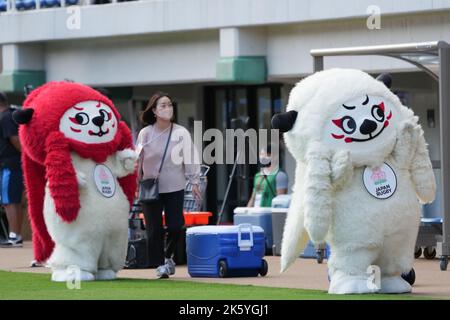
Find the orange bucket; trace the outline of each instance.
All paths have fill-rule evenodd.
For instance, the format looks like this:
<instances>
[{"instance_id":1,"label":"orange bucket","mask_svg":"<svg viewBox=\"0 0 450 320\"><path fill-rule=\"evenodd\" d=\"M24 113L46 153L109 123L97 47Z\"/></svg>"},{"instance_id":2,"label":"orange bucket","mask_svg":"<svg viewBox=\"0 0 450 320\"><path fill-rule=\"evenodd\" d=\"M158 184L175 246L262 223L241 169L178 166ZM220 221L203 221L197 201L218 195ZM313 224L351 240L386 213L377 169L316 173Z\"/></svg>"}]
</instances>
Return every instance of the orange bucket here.
<instances>
[{"instance_id":1,"label":"orange bucket","mask_svg":"<svg viewBox=\"0 0 450 320\"><path fill-rule=\"evenodd\" d=\"M184 212L184 215L185 225L194 225L195 223L195 215L191 212Z\"/></svg>"},{"instance_id":2,"label":"orange bucket","mask_svg":"<svg viewBox=\"0 0 450 320\"><path fill-rule=\"evenodd\" d=\"M201 225L208 225L209 221L209 217L211 217L213 213L209 212L184 212L184 216L185 224L186 226ZM163 225L167 225L165 223L165 214L163 213L162 217L163 221Z\"/></svg>"},{"instance_id":3,"label":"orange bucket","mask_svg":"<svg viewBox=\"0 0 450 320\"><path fill-rule=\"evenodd\" d=\"M208 225L209 221L209 217L213 215L212 214L211 212L191 212L195 218L194 219L194 224L197 225Z\"/></svg>"}]
</instances>

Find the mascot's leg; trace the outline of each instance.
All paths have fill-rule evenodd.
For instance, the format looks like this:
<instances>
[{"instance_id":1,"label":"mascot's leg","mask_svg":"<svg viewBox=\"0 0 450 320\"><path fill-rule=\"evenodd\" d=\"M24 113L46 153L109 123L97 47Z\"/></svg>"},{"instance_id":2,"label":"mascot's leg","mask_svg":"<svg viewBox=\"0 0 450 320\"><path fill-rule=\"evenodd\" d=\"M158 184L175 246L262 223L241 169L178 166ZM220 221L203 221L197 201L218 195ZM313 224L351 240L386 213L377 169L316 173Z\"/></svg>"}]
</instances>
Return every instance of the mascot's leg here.
<instances>
[{"instance_id":1,"label":"mascot's leg","mask_svg":"<svg viewBox=\"0 0 450 320\"><path fill-rule=\"evenodd\" d=\"M386 238L384 242L384 246L380 254L380 258L378 262L381 270L381 293L409 293L412 289L411 285L401 277L401 273L407 273L411 270L414 257L414 249L417 232L411 232L407 234L403 233L395 234Z\"/></svg>"},{"instance_id":2,"label":"mascot's leg","mask_svg":"<svg viewBox=\"0 0 450 320\"><path fill-rule=\"evenodd\" d=\"M103 249L100 255L97 274L94 275L97 280L112 280L116 278L116 273L123 268L125 262L127 250L128 236L126 226L122 230L111 233L106 239L104 245Z\"/></svg>"},{"instance_id":3,"label":"mascot's leg","mask_svg":"<svg viewBox=\"0 0 450 320\"><path fill-rule=\"evenodd\" d=\"M329 294L350 294L375 293L380 289L372 285L367 269L377 257L378 253L378 249L360 248L349 250L344 246L341 248L331 247L331 256L328 262L330 278Z\"/></svg>"},{"instance_id":4,"label":"mascot's leg","mask_svg":"<svg viewBox=\"0 0 450 320\"><path fill-rule=\"evenodd\" d=\"M75 246L67 246L66 244L56 243L53 253L49 260L49 264L52 269L52 281L60 282L73 281L91 281L95 279L94 274L97 268L98 252L98 246L94 245L89 240L89 243L80 242Z\"/></svg>"}]
</instances>

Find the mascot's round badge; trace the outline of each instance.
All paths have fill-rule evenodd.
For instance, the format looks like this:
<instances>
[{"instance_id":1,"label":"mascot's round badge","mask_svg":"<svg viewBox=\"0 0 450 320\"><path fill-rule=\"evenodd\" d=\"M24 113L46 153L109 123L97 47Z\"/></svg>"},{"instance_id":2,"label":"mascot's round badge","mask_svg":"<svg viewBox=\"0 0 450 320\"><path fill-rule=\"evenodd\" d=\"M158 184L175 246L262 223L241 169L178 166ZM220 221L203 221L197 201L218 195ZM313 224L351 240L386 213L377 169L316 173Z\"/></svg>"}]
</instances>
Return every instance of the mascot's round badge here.
<instances>
[{"instance_id":1,"label":"mascot's round badge","mask_svg":"<svg viewBox=\"0 0 450 320\"><path fill-rule=\"evenodd\" d=\"M363 182L366 189L371 195L379 199L386 199L390 197L395 193L397 185L397 179L395 174L391 167L385 163L381 166L371 169L368 167L366 167L363 173Z\"/></svg>"},{"instance_id":2,"label":"mascot's round badge","mask_svg":"<svg viewBox=\"0 0 450 320\"><path fill-rule=\"evenodd\" d=\"M111 198L114 195L116 187L115 180L113 175L111 171L107 166L103 165L96 165L95 169L94 170L94 178L95 184L98 190L103 196L107 198Z\"/></svg>"}]
</instances>

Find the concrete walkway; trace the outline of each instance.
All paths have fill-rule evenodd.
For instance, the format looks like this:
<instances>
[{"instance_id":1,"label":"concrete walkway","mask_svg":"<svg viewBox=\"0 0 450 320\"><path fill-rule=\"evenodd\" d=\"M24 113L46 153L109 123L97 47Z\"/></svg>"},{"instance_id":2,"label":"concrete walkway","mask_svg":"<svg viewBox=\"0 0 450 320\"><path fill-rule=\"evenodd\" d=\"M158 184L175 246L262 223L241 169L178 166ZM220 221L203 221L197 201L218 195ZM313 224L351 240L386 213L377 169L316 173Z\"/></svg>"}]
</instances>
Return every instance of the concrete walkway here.
<instances>
[{"instance_id":1,"label":"concrete walkway","mask_svg":"<svg viewBox=\"0 0 450 320\"><path fill-rule=\"evenodd\" d=\"M265 257L269 266L269 271L266 277L227 278L225 279L217 278L191 278L187 271L187 266L177 266L176 274L169 279L177 280L222 283L276 287L295 288L325 290L328 288L327 267L326 263L319 264L313 259L299 259L283 274L279 274L279 265L280 257L270 256ZM429 260L421 258L415 260L416 282L413 288L413 293L417 295L439 297L450 299L450 270L444 272L439 270L439 259ZM51 270L47 268L29 268L30 263L33 258L32 250L30 242L26 242L23 248L14 248L4 249L0 248L0 270L5 270L17 272L51 273ZM155 269L145 269L143 270L123 270L119 273L119 277L126 278L155 279Z\"/></svg>"}]
</instances>

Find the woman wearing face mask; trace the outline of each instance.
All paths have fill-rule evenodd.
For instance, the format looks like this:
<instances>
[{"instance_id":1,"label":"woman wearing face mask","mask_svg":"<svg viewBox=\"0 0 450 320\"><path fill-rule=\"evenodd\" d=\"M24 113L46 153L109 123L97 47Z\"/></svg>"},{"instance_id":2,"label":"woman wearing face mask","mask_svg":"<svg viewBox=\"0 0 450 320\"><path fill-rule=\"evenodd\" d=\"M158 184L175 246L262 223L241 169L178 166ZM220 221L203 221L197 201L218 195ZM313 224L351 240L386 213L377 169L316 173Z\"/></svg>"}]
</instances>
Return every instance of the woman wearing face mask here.
<instances>
[{"instance_id":1,"label":"woman wearing face mask","mask_svg":"<svg viewBox=\"0 0 450 320\"><path fill-rule=\"evenodd\" d=\"M274 161L271 152L271 145L269 144L266 149L261 150L259 157L259 161L261 169L255 176L254 181L254 186L252 195L247 205L249 207L271 207L272 200L276 195L287 194L288 186L288 177L286 173L279 168L276 161Z\"/></svg>"},{"instance_id":2,"label":"woman wearing face mask","mask_svg":"<svg viewBox=\"0 0 450 320\"><path fill-rule=\"evenodd\" d=\"M183 205L186 180L193 184L193 194L196 199L201 200L201 194L199 187L200 161L188 130L182 126L174 123L174 111L173 100L169 95L162 93L156 93L150 99L146 108L141 115L141 120L145 127L139 132L136 149L140 154L141 164L139 168L141 179L146 179L158 177L159 191L159 200L142 204L145 218L148 241L148 250L150 266L157 267L156 273L157 278L167 278L175 273L175 264L173 260L174 250L184 225ZM166 242L162 218L163 210L168 233Z\"/></svg>"}]
</instances>

